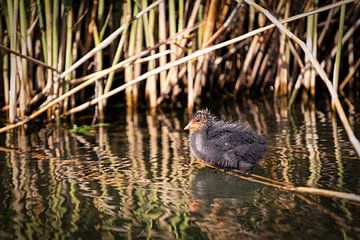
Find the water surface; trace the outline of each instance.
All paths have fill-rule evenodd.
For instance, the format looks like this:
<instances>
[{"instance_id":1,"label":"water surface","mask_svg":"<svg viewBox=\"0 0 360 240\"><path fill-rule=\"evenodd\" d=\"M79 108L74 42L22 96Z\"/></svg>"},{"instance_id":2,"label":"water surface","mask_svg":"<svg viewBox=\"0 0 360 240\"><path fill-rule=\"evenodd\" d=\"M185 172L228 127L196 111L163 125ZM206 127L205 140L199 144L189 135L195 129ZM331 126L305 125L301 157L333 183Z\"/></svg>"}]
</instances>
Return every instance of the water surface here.
<instances>
[{"instance_id":1,"label":"water surface","mask_svg":"<svg viewBox=\"0 0 360 240\"><path fill-rule=\"evenodd\" d=\"M27 238L53 239L57 238L128 239L351 239L360 237L360 204L342 200L303 194L297 194L241 179L234 175L207 167L190 157L187 133L182 130L188 120L187 114L180 110L172 113L136 113L117 109L107 121L109 125L95 127L88 135L74 133L65 127L35 124L27 130L18 130L0 135L0 239ZM220 118L231 121L243 121L268 138L269 146L264 159L254 169L255 174L298 186L314 187L360 194L360 162L350 143L340 123L326 107L315 107L312 103L298 105L289 113L284 103L265 100L247 100L218 104L208 104L208 108ZM359 138L360 114L358 109L350 105L348 109L349 119Z\"/></svg>"}]
</instances>

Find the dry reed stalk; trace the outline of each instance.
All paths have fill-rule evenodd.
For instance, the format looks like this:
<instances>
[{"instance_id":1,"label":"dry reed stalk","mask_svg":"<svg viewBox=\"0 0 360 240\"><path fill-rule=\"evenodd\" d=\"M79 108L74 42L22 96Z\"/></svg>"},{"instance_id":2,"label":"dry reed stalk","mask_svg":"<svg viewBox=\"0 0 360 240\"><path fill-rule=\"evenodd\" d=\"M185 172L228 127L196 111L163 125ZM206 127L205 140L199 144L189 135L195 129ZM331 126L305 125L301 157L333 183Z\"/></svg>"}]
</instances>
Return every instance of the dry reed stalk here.
<instances>
[{"instance_id":1,"label":"dry reed stalk","mask_svg":"<svg viewBox=\"0 0 360 240\"><path fill-rule=\"evenodd\" d=\"M59 0L54 0L52 4L53 5L52 20L52 64L53 68L57 69L59 66L58 67L59 61L58 62L59 55L59 36L58 32L59 20L60 13L59 15L60 9L59 10L60 4ZM56 75L53 75L53 94L56 98L59 94L60 83L59 80L57 73Z\"/></svg>"},{"instance_id":2,"label":"dry reed stalk","mask_svg":"<svg viewBox=\"0 0 360 240\"><path fill-rule=\"evenodd\" d=\"M163 0L159 5L159 38L158 38L160 42L165 41L167 37L166 36L166 12L165 3ZM165 90L166 86L166 78L167 74L166 71L160 73L160 91L162 94ZM162 66L166 64L167 63L167 59L166 56L164 56L160 58L159 62L159 66ZM159 52L162 53L160 52L166 51L167 48L166 45L162 45L159 48Z\"/></svg>"},{"instance_id":3,"label":"dry reed stalk","mask_svg":"<svg viewBox=\"0 0 360 240\"><path fill-rule=\"evenodd\" d=\"M259 51L260 41L260 37L259 35L255 35L251 42L250 46L245 58L244 62L241 67L241 71L236 81L234 88L234 93L236 94L240 91L241 87L247 85L247 76L249 69L249 67L252 61L258 52Z\"/></svg>"},{"instance_id":4,"label":"dry reed stalk","mask_svg":"<svg viewBox=\"0 0 360 240\"><path fill-rule=\"evenodd\" d=\"M268 59L264 58L263 59L265 50L266 42L264 36L260 36L260 44L259 51L257 55L253 65L252 70L248 78L247 87L249 89L253 86L254 86L256 80L258 80L258 83L261 79L262 78L257 79L256 77L258 74L260 66L261 66L262 60L265 61L266 64L267 60ZM259 76L261 76L260 73Z\"/></svg>"},{"instance_id":5,"label":"dry reed stalk","mask_svg":"<svg viewBox=\"0 0 360 240\"><path fill-rule=\"evenodd\" d=\"M195 73L192 61L188 61L187 64L187 98L187 109L189 113L193 112L194 103L194 99L193 94L194 94L193 83ZM189 49L188 55L191 55L192 51L190 50Z\"/></svg>"},{"instance_id":6,"label":"dry reed stalk","mask_svg":"<svg viewBox=\"0 0 360 240\"><path fill-rule=\"evenodd\" d=\"M3 78L4 102L5 106L9 106L9 62L10 54L8 53L3 53L4 55L2 63L3 64L2 68L3 72ZM8 36L4 37L4 45L7 45L8 43Z\"/></svg>"},{"instance_id":7,"label":"dry reed stalk","mask_svg":"<svg viewBox=\"0 0 360 240\"><path fill-rule=\"evenodd\" d=\"M257 81L257 85L259 85L259 83L263 77L267 64L269 56L268 52L264 57L265 50L273 32L273 30L271 30L262 35L261 34L259 40L260 48L259 46L259 51L256 56L256 58L253 65L252 70L248 79L247 86L247 88L252 88L250 87L254 86L256 79ZM265 25L265 21L262 20L265 18L262 14L258 14L258 22L260 27L262 27Z\"/></svg>"},{"instance_id":8,"label":"dry reed stalk","mask_svg":"<svg viewBox=\"0 0 360 240\"><path fill-rule=\"evenodd\" d=\"M287 66L285 66L286 62L285 61L285 34L280 34L279 56L277 60L277 72L275 80L274 89L274 97L283 96L287 94L287 87L286 89L287 83Z\"/></svg>"},{"instance_id":9,"label":"dry reed stalk","mask_svg":"<svg viewBox=\"0 0 360 240\"><path fill-rule=\"evenodd\" d=\"M175 4L175 0L170 0L168 1L169 19L169 36L171 37L175 35L177 31L176 19ZM179 90L178 81L179 81L178 76L178 69L176 65L175 67L171 69L168 73L166 83L167 87L166 88L170 86L173 86L173 90L172 92L176 94ZM170 59L172 63L173 62L176 61L177 57L177 42L170 44L170 49L174 52L170 55Z\"/></svg>"},{"instance_id":10,"label":"dry reed stalk","mask_svg":"<svg viewBox=\"0 0 360 240\"><path fill-rule=\"evenodd\" d=\"M316 14L313 15L312 38L312 53L315 58L317 57L317 53L318 35L317 31L318 27L318 15ZM311 68L310 81L310 94L313 98L315 95L315 85L316 73L315 69ZM313 3L314 8L315 10L318 6L318 0L314 0Z\"/></svg>"},{"instance_id":11,"label":"dry reed stalk","mask_svg":"<svg viewBox=\"0 0 360 240\"><path fill-rule=\"evenodd\" d=\"M308 57L313 66L316 70L328 89L329 92L334 99L334 104L336 108L338 114L346 131L350 141L355 149L358 155L360 156L360 143L354 134L345 113L339 100L336 92L334 88L329 79L324 71L321 67L319 62L315 59L308 47L299 38L284 27L279 20L278 20L267 10L258 5L251 0L244 0L247 4L254 6L258 10L267 16L268 19L275 24L280 31L283 32L290 38L300 45L300 46Z\"/></svg>"},{"instance_id":12,"label":"dry reed stalk","mask_svg":"<svg viewBox=\"0 0 360 240\"><path fill-rule=\"evenodd\" d=\"M67 31L66 26L67 28L67 17L65 11L65 7L62 3L62 7L64 7L64 11L61 11L61 16L60 18L65 20L59 23L59 27L61 35L60 37L59 50L58 57L57 62L58 60L57 68L59 71L63 71L64 69L66 58L65 60L66 54L66 47ZM55 74L55 81L58 86L54 89L57 95L58 96L62 95L64 91L64 86L63 81L59 79L59 74ZM56 110L57 112L62 111L62 105L57 109ZM56 121L59 121L58 117Z\"/></svg>"},{"instance_id":13,"label":"dry reed stalk","mask_svg":"<svg viewBox=\"0 0 360 240\"><path fill-rule=\"evenodd\" d=\"M184 14L184 0L179 0L178 3L178 27L177 31L179 32L183 30L184 28L184 21L185 23Z\"/></svg>"},{"instance_id":14,"label":"dry reed stalk","mask_svg":"<svg viewBox=\"0 0 360 240\"><path fill-rule=\"evenodd\" d=\"M129 57L135 54L135 42L136 32L138 21L134 21L130 27L130 31L128 43L127 56ZM134 85L132 87L125 90L125 94L126 104L128 106L132 106L133 94L133 89ZM134 66L128 66L125 70L125 82L127 82L133 79L134 70ZM135 15L138 8L136 4L133 8L130 1L127 1L128 5L127 10L128 14L133 15ZM131 9L134 8L134 14Z\"/></svg>"},{"instance_id":15,"label":"dry reed stalk","mask_svg":"<svg viewBox=\"0 0 360 240\"><path fill-rule=\"evenodd\" d=\"M155 14L154 10L151 10L149 16L146 13L143 18L144 22L144 26L143 24L145 34L145 38L146 48L150 48L154 47L155 43L153 29L154 26L153 23L155 19ZM146 82L145 93L149 103L149 107L152 108L156 107L157 103L156 101L157 99L157 91L156 76L151 76L153 77L148 78ZM156 62L153 60L148 62L148 71L150 71L156 67ZM142 0L143 6L141 7L145 8L148 4L147 0ZM155 50L151 50L151 55L155 55Z\"/></svg>"},{"instance_id":16,"label":"dry reed stalk","mask_svg":"<svg viewBox=\"0 0 360 240\"><path fill-rule=\"evenodd\" d=\"M91 14L90 15L89 30L89 34L92 34L93 39L95 47L97 47L100 43L102 39L101 38L101 34L98 29L102 28L101 24L103 23L103 15L104 17L103 8L103 1L99 0L101 1L95 1L93 5L92 6ZM103 66L103 61L102 63L103 55L101 50L96 52L94 59L95 69L97 72L102 70ZM100 97L103 93L103 83L101 78L99 78L95 83L94 94L95 92L95 97ZM99 118L101 122L104 117L103 107L103 103L102 101L97 104L96 111L94 116L93 121L96 121L96 117L100 117Z\"/></svg>"},{"instance_id":17,"label":"dry reed stalk","mask_svg":"<svg viewBox=\"0 0 360 240\"><path fill-rule=\"evenodd\" d=\"M311 50L313 45L312 41L313 37L312 38L313 32L313 21L314 15L312 15L307 17L306 26L306 41L307 47ZM304 82L303 84L306 90L309 90L310 88L310 81L312 72L311 69L312 68L311 65L309 58L306 54L305 56L305 62L306 66L303 81Z\"/></svg>"},{"instance_id":18,"label":"dry reed stalk","mask_svg":"<svg viewBox=\"0 0 360 240\"><path fill-rule=\"evenodd\" d=\"M44 7L45 12L45 16L46 28L45 32L46 42L47 60L47 64L54 67L52 63L53 63L52 54L52 36L53 38L52 31L52 15L53 13L51 8L52 4L51 4L50 0L45 0L44 3L45 9ZM46 92L48 92L48 101L52 98L53 90L53 76L52 72L48 68L46 77L47 81L45 89L46 87Z\"/></svg>"},{"instance_id":19,"label":"dry reed stalk","mask_svg":"<svg viewBox=\"0 0 360 240\"><path fill-rule=\"evenodd\" d=\"M9 122L12 123L14 122L17 115L16 113L17 105L17 73L18 71L16 61L16 56L12 55L10 55L10 67L11 65L10 74L10 89L9 106ZM8 10L9 14L8 18L9 26L13 26L17 26L18 16L18 1L15 1L13 6L12 1L9 0L7 1L8 5ZM17 51L17 37L16 28L12 27L7 29L9 29L10 48L14 51Z\"/></svg>"},{"instance_id":20,"label":"dry reed stalk","mask_svg":"<svg viewBox=\"0 0 360 240\"><path fill-rule=\"evenodd\" d=\"M280 57L278 58L279 62L278 68L279 74L278 74L280 86L279 87L279 95L282 96L287 95L288 77L288 68L289 68L287 59L286 54L287 56L287 50L288 46L286 42L285 34L281 34L280 37ZM288 0L285 5L285 10L284 17L288 19L290 8L290 3ZM284 24L284 27L287 28L287 24ZM276 86L275 89L276 91Z\"/></svg>"},{"instance_id":21,"label":"dry reed stalk","mask_svg":"<svg viewBox=\"0 0 360 240\"><path fill-rule=\"evenodd\" d=\"M194 30L199 26L194 26L196 18L197 17L200 6L201 0L197 0L194 4L193 9L192 11L185 30L183 31L181 35L185 35L191 34L189 33ZM157 104L160 104L165 96L170 92L171 88L171 84L169 84L169 79L165 78L164 88L160 87L161 91L161 94L157 100ZM182 49L184 48L188 40L186 37L182 39L181 38L179 46L178 47ZM169 76L173 75L169 71L168 76ZM175 36L171 37L169 39L174 38L175 40ZM170 69L170 71L176 70L174 69ZM179 57L184 55L180 54ZM193 47L195 47L194 44ZM179 36L180 38L180 33Z\"/></svg>"},{"instance_id":22,"label":"dry reed stalk","mask_svg":"<svg viewBox=\"0 0 360 240\"><path fill-rule=\"evenodd\" d=\"M143 21L145 17L147 17L145 13L144 16L133 23L134 28L134 32L133 33L133 29L131 29L129 42L129 48L132 47L133 52L129 52L129 56L131 56L138 52L142 51L144 37L143 30ZM131 104L126 104L129 106L133 105L134 107L138 106L139 90L139 84L137 84L132 87L132 99ZM126 82L130 81L131 79L135 78L140 75L141 75L142 69L142 65L138 63L135 63L133 69L133 73L132 77L126 79ZM135 4L134 9L134 15L137 13L138 9L137 4ZM134 43L134 45L131 44L132 40Z\"/></svg>"},{"instance_id":23,"label":"dry reed stalk","mask_svg":"<svg viewBox=\"0 0 360 240\"><path fill-rule=\"evenodd\" d=\"M234 19L241 7L242 1L239 1L224 23L220 26L217 30L206 42L204 47L208 47L229 27L231 23ZM224 9L221 14L220 17L225 17L227 13L227 11L224 12Z\"/></svg>"}]
</instances>

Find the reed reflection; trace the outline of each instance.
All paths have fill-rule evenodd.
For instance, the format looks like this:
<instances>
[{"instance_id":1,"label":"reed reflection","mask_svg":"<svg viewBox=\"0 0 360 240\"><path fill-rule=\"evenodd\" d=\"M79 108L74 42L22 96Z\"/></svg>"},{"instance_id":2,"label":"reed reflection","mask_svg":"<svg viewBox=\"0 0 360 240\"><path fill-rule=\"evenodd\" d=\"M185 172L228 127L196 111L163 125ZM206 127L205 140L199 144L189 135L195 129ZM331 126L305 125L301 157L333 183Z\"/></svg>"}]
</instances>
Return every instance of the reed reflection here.
<instances>
[{"instance_id":1,"label":"reed reflection","mask_svg":"<svg viewBox=\"0 0 360 240\"><path fill-rule=\"evenodd\" d=\"M344 203L330 202L310 197L304 199L293 194L248 182L203 166L190 158L187 134L182 129L186 120L186 113L138 113L129 109L119 113L119 120L113 124L94 127L88 134L83 135L50 125L31 132L23 130L7 133L1 141L6 145L1 154L4 158L1 163L0 200L0 237L17 238L82 238L91 233L93 238L165 238L170 239L195 237L202 238L284 238L289 231L296 237L305 227L313 231L308 235L316 238L329 231L336 236L340 236L336 230L331 230L328 226L339 225L350 237L359 232L353 226L359 219L356 209ZM355 171L360 166L350 145L345 140L344 131L338 127L335 118L311 105L303 105L300 112L294 111L287 112L286 105L266 100L262 104L246 98L238 104L227 104L208 106L215 114L231 121L241 120L268 137L269 149L265 157L254 169L254 173L299 186L307 185L360 193L360 185ZM315 215L316 224L306 221L309 214ZM353 121L357 122L357 115L353 114Z\"/></svg>"}]
</instances>

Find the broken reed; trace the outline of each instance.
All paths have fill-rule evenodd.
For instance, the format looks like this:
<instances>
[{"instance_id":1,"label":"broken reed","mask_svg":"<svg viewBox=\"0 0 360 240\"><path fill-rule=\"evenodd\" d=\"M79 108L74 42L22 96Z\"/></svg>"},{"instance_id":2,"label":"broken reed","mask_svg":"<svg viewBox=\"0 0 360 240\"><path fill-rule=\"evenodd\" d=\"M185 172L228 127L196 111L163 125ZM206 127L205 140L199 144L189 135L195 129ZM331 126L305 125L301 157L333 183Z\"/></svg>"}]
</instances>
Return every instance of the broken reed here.
<instances>
[{"instance_id":1,"label":"broken reed","mask_svg":"<svg viewBox=\"0 0 360 240\"><path fill-rule=\"evenodd\" d=\"M43 106L75 88L79 82L70 80L108 68L134 56L146 49L151 49L139 58L158 53L166 53L154 59L134 63L135 59L124 66L124 75L113 72L96 80L94 85L85 87L76 93L76 97L72 95L70 108L68 97L48 110L49 116L56 113L65 114L72 108L80 105L90 96L98 98L109 93L115 86L127 83L147 72L175 61L196 51L264 26L269 23L265 16L240 1L222 0L200 1L174 0L164 1L116 1L111 3L101 0L92 2L80 1L38 1L1 1L0 36L0 44L19 54L15 55L3 49L1 85L3 91L1 101L8 111L8 122L14 122L16 118L22 118L38 107ZM124 102L129 106L135 106L140 102L146 102L147 106L154 107L165 101L177 101L180 95L187 95L187 106L191 112L197 98L204 92L217 93L252 91L266 92L273 87L275 96L289 96L294 101L301 86L312 97L316 91L316 73L306 55L301 52L299 46L292 46L285 35L275 29L271 29L246 40L228 46L177 66L172 67L158 75L149 76L144 84L139 83L126 88ZM345 13L345 7L331 7L329 11L314 14L295 22L286 23L285 26L305 41L312 54L322 62L328 76L333 76L334 88L341 84L341 89L346 88L343 79L351 73L350 77L346 82L350 89L355 87L352 77L358 73L358 54L354 48L360 40L354 33L359 24L357 17L360 5L345 1L351 5ZM282 1L268 1L266 8L279 18L286 18L296 14L295 10L305 12L323 7L319 1L315 0L305 3ZM58 75L91 51L95 52L71 72L62 76ZM101 47L102 42L122 25L122 31L104 47ZM96 108L99 117L103 117L103 109L107 103L107 99L97 102ZM40 60L44 64L38 64L20 55ZM338 22L339 28L328 27ZM147 6L151 8L143 13Z\"/></svg>"}]
</instances>

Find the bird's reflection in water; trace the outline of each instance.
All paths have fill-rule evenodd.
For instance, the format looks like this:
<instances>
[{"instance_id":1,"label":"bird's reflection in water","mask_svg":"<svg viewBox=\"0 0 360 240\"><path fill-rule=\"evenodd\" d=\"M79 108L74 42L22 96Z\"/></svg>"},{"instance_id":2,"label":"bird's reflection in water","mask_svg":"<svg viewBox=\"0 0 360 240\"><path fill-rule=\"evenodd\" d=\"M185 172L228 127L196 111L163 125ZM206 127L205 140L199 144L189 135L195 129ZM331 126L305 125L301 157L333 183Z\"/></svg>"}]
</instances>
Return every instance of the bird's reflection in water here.
<instances>
[{"instance_id":1,"label":"bird's reflection in water","mask_svg":"<svg viewBox=\"0 0 360 240\"><path fill-rule=\"evenodd\" d=\"M260 185L243 180L239 178L217 170L209 168L200 168L194 171L190 186L192 198L189 203L189 209L197 220L195 223L210 239L234 239L254 237L247 227L237 220L241 216L246 215L254 199L256 199L257 191L262 188Z\"/></svg>"}]
</instances>

